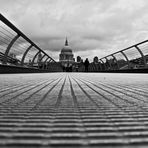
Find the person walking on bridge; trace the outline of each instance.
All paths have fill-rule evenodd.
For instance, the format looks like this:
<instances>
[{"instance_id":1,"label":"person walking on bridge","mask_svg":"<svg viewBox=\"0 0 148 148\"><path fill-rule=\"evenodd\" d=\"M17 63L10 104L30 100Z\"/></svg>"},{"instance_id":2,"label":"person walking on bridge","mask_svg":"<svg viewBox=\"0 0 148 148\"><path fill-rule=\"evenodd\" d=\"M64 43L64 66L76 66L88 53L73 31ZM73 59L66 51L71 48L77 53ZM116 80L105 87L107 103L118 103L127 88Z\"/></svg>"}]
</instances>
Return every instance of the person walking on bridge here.
<instances>
[{"instance_id":1,"label":"person walking on bridge","mask_svg":"<svg viewBox=\"0 0 148 148\"><path fill-rule=\"evenodd\" d=\"M85 72L88 72L89 62L88 58L87 57L84 63L85 68Z\"/></svg>"}]
</instances>

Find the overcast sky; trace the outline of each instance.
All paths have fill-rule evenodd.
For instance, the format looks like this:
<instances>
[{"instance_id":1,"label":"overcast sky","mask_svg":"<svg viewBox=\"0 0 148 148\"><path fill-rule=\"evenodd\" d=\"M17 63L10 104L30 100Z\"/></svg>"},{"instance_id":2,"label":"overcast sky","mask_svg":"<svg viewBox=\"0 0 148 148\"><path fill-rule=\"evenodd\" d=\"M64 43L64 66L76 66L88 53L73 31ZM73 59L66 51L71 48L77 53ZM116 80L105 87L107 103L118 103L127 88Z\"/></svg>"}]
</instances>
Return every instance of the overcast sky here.
<instances>
[{"instance_id":1,"label":"overcast sky","mask_svg":"<svg viewBox=\"0 0 148 148\"><path fill-rule=\"evenodd\" d=\"M0 0L0 9L1 13L20 29L24 33L43 49L50 54L53 58L58 59L59 54L62 47L64 46L65 38L67 36L71 47L73 50L75 56L80 55L84 60L87 56L91 60L94 56L98 56L99 58L127 47L135 43L148 39L148 0Z\"/></svg>"}]
</instances>

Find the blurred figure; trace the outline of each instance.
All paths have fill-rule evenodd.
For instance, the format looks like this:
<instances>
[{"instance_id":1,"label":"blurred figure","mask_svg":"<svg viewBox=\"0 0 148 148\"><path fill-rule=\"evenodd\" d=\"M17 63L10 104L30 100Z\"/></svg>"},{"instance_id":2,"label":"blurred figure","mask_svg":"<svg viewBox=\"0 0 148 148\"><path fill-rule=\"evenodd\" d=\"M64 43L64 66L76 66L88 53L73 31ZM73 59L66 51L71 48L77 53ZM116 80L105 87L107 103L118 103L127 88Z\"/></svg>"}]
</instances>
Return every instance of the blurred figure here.
<instances>
[{"instance_id":1,"label":"blurred figure","mask_svg":"<svg viewBox=\"0 0 148 148\"><path fill-rule=\"evenodd\" d=\"M87 57L84 63L85 68L85 72L88 72L89 62L88 58Z\"/></svg>"}]
</instances>

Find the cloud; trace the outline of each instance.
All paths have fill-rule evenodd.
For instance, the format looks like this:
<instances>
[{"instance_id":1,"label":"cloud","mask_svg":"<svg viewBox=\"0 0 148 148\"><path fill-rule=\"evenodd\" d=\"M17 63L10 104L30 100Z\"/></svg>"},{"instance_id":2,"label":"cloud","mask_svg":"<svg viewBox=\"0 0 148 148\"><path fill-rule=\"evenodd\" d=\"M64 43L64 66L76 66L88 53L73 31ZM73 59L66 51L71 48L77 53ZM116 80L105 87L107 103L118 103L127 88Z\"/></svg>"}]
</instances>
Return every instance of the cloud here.
<instances>
[{"instance_id":1,"label":"cloud","mask_svg":"<svg viewBox=\"0 0 148 148\"><path fill-rule=\"evenodd\" d=\"M101 58L101 57L109 54L116 51L129 46L133 44L144 40L148 38L148 8L148 0L82 0L27 0L23 1L17 0L9 1L11 0L0 0L0 6L1 12L28 36L43 49L50 53L56 59L58 59L58 55L61 49L64 45L64 42L66 35L68 38L71 46L75 55L79 55L84 58L88 57L92 59L96 55Z\"/></svg>"}]
</instances>

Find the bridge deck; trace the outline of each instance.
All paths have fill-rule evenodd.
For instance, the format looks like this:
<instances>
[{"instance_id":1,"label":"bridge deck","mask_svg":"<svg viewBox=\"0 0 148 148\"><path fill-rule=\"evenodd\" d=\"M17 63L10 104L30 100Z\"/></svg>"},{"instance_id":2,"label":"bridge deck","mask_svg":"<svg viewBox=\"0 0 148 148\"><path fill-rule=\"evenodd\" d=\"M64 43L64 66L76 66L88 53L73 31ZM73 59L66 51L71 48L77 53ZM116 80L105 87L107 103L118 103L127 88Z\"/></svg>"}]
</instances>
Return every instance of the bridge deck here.
<instances>
[{"instance_id":1,"label":"bridge deck","mask_svg":"<svg viewBox=\"0 0 148 148\"><path fill-rule=\"evenodd\" d=\"M79 73L51 73L49 74L24 74L0 75L0 147L22 147L26 146L35 147L66 147L96 147L101 146L108 147L113 146L128 147L126 146L137 147L148 146L148 78L147 74L139 75L141 74L111 74Z\"/></svg>"}]
</instances>

